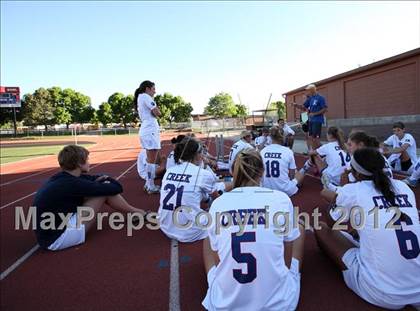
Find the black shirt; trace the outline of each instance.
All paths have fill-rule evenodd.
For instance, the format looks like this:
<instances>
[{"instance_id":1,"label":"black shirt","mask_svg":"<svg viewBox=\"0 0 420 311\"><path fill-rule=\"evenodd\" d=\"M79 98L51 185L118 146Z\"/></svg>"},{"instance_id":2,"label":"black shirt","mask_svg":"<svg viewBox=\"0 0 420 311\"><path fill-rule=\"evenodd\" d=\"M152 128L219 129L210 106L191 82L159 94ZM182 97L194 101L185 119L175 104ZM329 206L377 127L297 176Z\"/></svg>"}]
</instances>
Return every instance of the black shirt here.
<instances>
[{"instance_id":1,"label":"black shirt","mask_svg":"<svg viewBox=\"0 0 420 311\"><path fill-rule=\"evenodd\" d=\"M65 228L60 230L58 228L61 224L62 220L59 215L59 213L67 214L70 213L74 214L77 213L77 207L82 206L84 201L89 197L107 196L119 194L123 191L121 184L117 181L111 178L106 179L107 183L94 181L101 175L96 176L90 175L83 175L76 177L66 172L62 171L51 177L38 191L33 204L36 208L36 235L39 245L44 248L48 248L65 230ZM42 219L42 215L47 212L53 213L55 220L55 229L49 229L43 230L40 226Z\"/></svg>"}]
</instances>

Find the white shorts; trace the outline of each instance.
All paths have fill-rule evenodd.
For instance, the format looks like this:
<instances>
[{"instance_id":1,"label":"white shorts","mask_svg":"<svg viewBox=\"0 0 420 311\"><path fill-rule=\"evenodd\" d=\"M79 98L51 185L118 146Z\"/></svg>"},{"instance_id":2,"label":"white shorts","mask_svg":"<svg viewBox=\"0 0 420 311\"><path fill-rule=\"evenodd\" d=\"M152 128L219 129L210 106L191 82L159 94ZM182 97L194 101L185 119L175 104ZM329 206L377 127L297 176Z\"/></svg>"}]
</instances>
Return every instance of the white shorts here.
<instances>
[{"instance_id":1,"label":"white shorts","mask_svg":"<svg viewBox=\"0 0 420 311\"><path fill-rule=\"evenodd\" d=\"M361 264L359 260L359 248L355 247L350 249L343 255L342 260L346 266L348 270L343 271L343 275L346 285L352 290L359 296L363 299L370 303L383 308L390 309L400 309L404 308L406 304L393 304L389 303L383 301L383 299L379 299L369 292L371 287L361 282L359 278L362 272L360 270Z\"/></svg>"},{"instance_id":2,"label":"white shorts","mask_svg":"<svg viewBox=\"0 0 420 311\"><path fill-rule=\"evenodd\" d=\"M48 247L49 250L54 251L60 250L77 245L81 244L85 242L85 237L86 233L84 224L80 224L79 228L77 228L77 214L74 214L70 219L68 224L65 230L59 237L59 238Z\"/></svg>"},{"instance_id":3,"label":"white shorts","mask_svg":"<svg viewBox=\"0 0 420 311\"><path fill-rule=\"evenodd\" d=\"M161 149L160 134L159 130L155 131L148 131L144 133L140 132L139 137L140 135L140 141L142 148L146 149L147 150L157 150Z\"/></svg>"},{"instance_id":4,"label":"white shorts","mask_svg":"<svg viewBox=\"0 0 420 311\"><path fill-rule=\"evenodd\" d=\"M291 283L287 286L293 293L293 295L288 295L287 299L283 300L282 301L281 305L278 305L278 310L296 310L297 305L299 301L300 293L300 284L301 276L299 270L299 261L292 257L291 266L289 270L289 275L286 282ZM213 266L209 271L207 275L207 280L209 288L205 297L201 304L208 310L214 310L212 301L211 300L211 291L210 289L216 277L216 266Z\"/></svg>"}]
</instances>

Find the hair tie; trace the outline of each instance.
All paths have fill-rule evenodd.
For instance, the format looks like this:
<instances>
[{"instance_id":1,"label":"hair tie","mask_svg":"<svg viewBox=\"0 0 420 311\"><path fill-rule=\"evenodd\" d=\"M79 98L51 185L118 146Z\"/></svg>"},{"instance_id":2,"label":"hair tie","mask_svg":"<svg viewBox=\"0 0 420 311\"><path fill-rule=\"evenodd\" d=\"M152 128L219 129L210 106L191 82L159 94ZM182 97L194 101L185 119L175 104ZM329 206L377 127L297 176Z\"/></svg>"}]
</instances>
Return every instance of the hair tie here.
<instances>
[{"instance_id":1,"label":"hair tie","mask_svg":"<svg viewBox=\"0 0 420 311\"><path fill-rule=\"evenodd\" d=\"M350 164L353 169L359 173L360 173L366 176L373 176L373 173L370 172L365 169L356 161L354 157L352 157L351 160Z\"/></svg>"}]
</instances>

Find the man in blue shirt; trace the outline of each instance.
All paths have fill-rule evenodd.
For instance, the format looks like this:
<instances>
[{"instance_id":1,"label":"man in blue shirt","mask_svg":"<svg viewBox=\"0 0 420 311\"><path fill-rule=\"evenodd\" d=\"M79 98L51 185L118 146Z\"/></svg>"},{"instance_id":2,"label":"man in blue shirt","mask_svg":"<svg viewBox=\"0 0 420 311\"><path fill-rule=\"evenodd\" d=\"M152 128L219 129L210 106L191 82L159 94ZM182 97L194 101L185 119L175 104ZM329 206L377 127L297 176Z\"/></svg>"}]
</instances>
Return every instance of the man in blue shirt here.
<instances>
[{"instance_id":1,"label":"man in blue shirt","mask_svg":"<svg viewBox=\"0 0 420 311\"><path fill-rule=\"evenodd\" d=\"M302 110L306 110L308 113L309 123L308 121L309 138L312 151L316 149L320 146L320 141L322 125L324 122L324 114L327 110L327 105L324 97L317 93L316 87L314 84L310 84L304 89L308 92L308 96L306 100L303 105L299 105L295 103L293 104Z\"/></svg>"}]
</instances>

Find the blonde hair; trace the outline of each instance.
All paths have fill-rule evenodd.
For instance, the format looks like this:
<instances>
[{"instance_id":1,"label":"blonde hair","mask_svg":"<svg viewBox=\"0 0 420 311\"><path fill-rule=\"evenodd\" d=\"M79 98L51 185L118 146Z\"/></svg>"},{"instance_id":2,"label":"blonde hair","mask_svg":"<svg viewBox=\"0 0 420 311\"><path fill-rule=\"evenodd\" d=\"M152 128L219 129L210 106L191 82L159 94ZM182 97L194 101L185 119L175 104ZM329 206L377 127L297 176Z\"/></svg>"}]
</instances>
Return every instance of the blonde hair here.
<instances>
[{"instance_id":1,"label":"blonde hair","mask_svg":"<svg viewBox=\"0 0 420 311\"><path fill-rule=\"evenodd\" d=\"M248 185L252 185L259 186L259 181L256 181L262 177L264 171L264 167L262 158L259 152L253 149L245 149L238 153L234 163L233 174L233 186L234 188L243 186Z\"/></svg>"},{"instance_id":2,"label":"blonde hair","mask_svg":"<svg viewBox=\"0 0 420 311\"><path fill-rule=\"evenodd\" d=\"M278 143L282 144L284 139L284 134L283 129L278 128L280 127L275 126L270 129L270 135L273 141L274 143L274 141Z\"/></svg>"}]
</instances>

